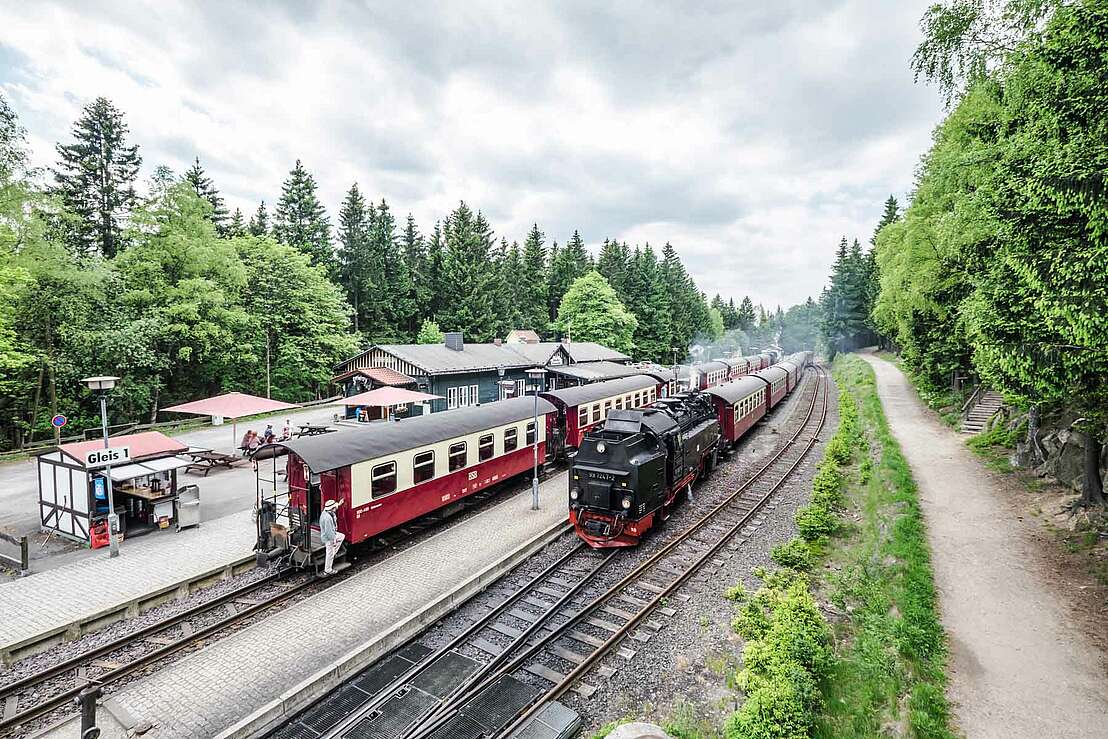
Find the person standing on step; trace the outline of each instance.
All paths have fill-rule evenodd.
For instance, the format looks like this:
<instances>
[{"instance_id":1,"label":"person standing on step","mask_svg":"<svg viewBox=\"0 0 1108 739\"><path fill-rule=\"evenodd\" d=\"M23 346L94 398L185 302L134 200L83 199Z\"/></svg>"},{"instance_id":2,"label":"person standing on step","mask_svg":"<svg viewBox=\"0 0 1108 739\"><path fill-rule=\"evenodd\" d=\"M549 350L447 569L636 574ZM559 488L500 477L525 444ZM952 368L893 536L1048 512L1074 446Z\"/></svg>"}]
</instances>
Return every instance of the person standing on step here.
<instances>
[{"instance_id":1,"label":"person standing on step","mask_svg":"<svg viewBox=\"0 0 1108 739\"><path fill-rule=\"evenodd\" d=\"M337 530L337 512L340 502L332 499L326 502L319 519L320 537L325 547L325 560L324 575L333 574L333 563L335 555L345 538L344 534Z\"/></svg>"}]
</instances>

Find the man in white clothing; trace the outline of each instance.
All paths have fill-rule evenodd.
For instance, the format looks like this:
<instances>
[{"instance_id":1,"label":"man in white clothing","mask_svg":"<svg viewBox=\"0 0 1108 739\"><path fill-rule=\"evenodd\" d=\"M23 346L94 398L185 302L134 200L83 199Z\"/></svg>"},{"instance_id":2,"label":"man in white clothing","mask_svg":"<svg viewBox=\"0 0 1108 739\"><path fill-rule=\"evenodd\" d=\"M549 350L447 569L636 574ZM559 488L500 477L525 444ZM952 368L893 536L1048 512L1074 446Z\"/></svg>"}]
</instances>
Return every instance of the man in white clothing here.
<instances>
[{"instance_id":1,"label":"man in white clothing","mask_svg":"<svg viewBox=\"0 0 1108 739\"><path fill-rule=\"evenodd\" d=\"M325 546L325 562L324 575L333 574L333 563L335 555L345 538L344 534L337 530L337 523L336 512L340 502L333 499L325 502L319 521L320 537Z\"/></svg>"}]
</instances>

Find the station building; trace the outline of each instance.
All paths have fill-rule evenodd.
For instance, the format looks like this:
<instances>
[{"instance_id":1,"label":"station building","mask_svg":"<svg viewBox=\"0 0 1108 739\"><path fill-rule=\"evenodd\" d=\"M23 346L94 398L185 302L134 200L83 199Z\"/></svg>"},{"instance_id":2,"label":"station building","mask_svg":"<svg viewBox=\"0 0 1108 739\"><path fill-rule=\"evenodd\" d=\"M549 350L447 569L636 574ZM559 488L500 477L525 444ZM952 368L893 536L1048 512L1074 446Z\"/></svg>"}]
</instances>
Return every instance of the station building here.
<instances>
[{"instance_id":1,"label":"station building","mask_svg":"<svg viewBox=\"0 0 1108 739\"><path fill-rule=\"evenodd\" d=\"M532 341L537 335L529 331L512 331L507 341L498 340L491 343L466 343L461 332L446 333L442 344L375 344L337 365L333 379L347 397L380 387L399 387L442 396L411 409L412 415L477 405L531 393L535 388L526 371L539 366L548 371L539 382L540 390L553 389L637 374L640 370L631 365L631 358L621 352L593 342L550 342Z\"/></svg>"}]
</instances>

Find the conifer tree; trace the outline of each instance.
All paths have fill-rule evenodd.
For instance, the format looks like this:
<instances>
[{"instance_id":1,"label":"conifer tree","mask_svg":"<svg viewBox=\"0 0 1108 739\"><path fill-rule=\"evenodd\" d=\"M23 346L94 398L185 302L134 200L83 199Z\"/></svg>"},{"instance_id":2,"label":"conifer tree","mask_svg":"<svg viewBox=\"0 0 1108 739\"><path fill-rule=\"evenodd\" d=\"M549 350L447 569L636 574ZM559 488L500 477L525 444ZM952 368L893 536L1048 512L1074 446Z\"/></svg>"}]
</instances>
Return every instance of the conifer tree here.
<instances>
[{"instance_id":1,"label":"conifer tree","mask_svg":"<svg viewBox=\"0 0 1108 739\"><path fill-rule=\"evenodd\" d=\"M211 178L207 176L197 155L193 165L184 173L184 179L198 196L208 202L211 206L212 210L210 218L216 229L218 235L225 237L229 236L227 227L228 213L223 200Z\"/></svg>"},{"instance_id":2,"label":"conifer tree","mask_svg":"<svg viewBox=\"0 0 1108 739\"><path fill-rule=\"evenodd\" d=\"M226 230L226 236L232 238L244 236L247 234L247 227L241 209L237 207L231 217Z\"/></svg>"},{"instance_id":3,"label":"conifer tree","mask_svg":"<svg viewBox=\"0 0 1108 739\"><path fill-rule=\"evenodd\" d=\"M897 199L891 194L885 202L882 216L874 231L870 243L875 245L878 233L887 225L896 222L899 218L899 207Z\"/></svg>"},{"instance_id":4,"label":"conifer tree","mask_svg":"<svg viewBox=\"0 0 1108 739\"><path fill-rule=\"evenodd\" d=\"M671 311L670 298L664 278L659 268L656 257L650 245L646 244L644 248L636 248L631 258L627 278L627 294L630 307L638 321L634 336L635 357L668 364L672 362ZM680 351L684 356L684 346Z\"/></svg>"},{"instance_id":5,"label":"conifer tree","mask_svg":"<svg viewBox=\"0 0 1108 739\"><path fill-rule=\"evenodd\" d=\"M437 221L427 241L427 280L429 292L428 305L428 316L441 323L441 317L446 304L445 297L445 247L442 236L442 225Z\"/></svg>"},{"instance_id":6,"label":"conifer tree","mask_svg":"<svg viewBox=\"0 0 1108 739\"><path fill-rule=\"evenodd\" d=\"M469 341L486 342L493 338L496 318L493 314L493 295L490 286L495 276L489 268L492 249L492 234L487 222L480 213L475 214L463 201L450 216L444 229L445 253L444 301L440 323L445 330L462 331Z\"/></svg>"},{"instance_id":7,"label":"conifer tree","mask_svg":"<svg viewBox=\"0 0 1108 739\"><path fill-rule=\"evenodd\" d=\"M754 326L757 318L753 304L749 296L744 296L737 313L738 323L739 328L745 332L749 332Z\"/></svg>"},{"instance_id":8,"label":"conifer tree","mask_svg":"<svg viewBox=\"0 0 1108 739\"><path fill-rule=\"evenodd\" d=\"M81 116L71 129L75 143L56 146L60 164L53 171L56 182L54 192L58 195L68 214L62 225L66 241L75 252L85 254L98 252L111 259L121 249L123 230L133 207L138 203L134 184L141 162L137 145L127 145L128 128L121 113L107 98L99 97L84 108Z\"/></svg>"},{"instance_id":9,"label":"conifer tree","mask_svg":"<svg viewBox=\"0 0 1108 739\"><path fill-rule=\"evenodd\" d=\"M522 257L519 299L520 303L521 323L520 328L533 330L542 335L546 334L549 321L549 284L547 278L546 253L544 243L545 237L536 224L532 226L524 243Z\"/></svg>"},{"instance_id":10,"label":"conifer tree","mask_svg":"<svg viewBox=\"0 0 1108 739\"><path fill-rule=\"evenodd\" d=\"M409 212L401 239L402 251L411 283L409 332L414 334L418 331L423 321L430 313L429 309L431 301L427 248L425 241L418 228L413 215Z\"/></svg>"},{"instance_id":11,"label":"conifer tree","mask_svg":"<svg viewBox=\"0 0 1108 739\"><path fill-rule=\"evenodd\" d=\"M378 265L374 265L369 246L370 219L365 201L356 183L351 186L344 198L339 215L339 244L340 280L353 311L354 332L370 330L365 318L373 312L370 296L374 295L374 282L378 273Z\"/></svg>"},{"instance_id":12,"label":"conifer tree","mask_svg":"<svg viewBox=\"0 0 1108 739\"><path fill-rule=\"evenodd\" d=\"M552 251L551 264L550 292L551 306L551 317L556 318L561 298L575 280L585 274L592 269L592 260L579 233L576 229L572 237L565 246L556 252Z\"/></svg>"},{"instance_id":13,"label":"conifer tree","mask_svg":"<svg viewBox=\"0 0 1108 739\"><path fill-rule=\"evenodd\" d=\"M614 240L605 240L601 249L596 266L597 271L606 278L612 287L621 298L626 294L630 254L627 245Z\"/></svg>"},{"instance_id":14,"label":"conifer tree","mask_svg":"<svg viewBox=\"0 0 1108 739\"><path fill-rule=\"evenodd\" d=\"M270 226L268 213L266 207L265 201L263 199L249 222L248 229L249 233L254 236L263 236L268 235Z\"/></svg>"},{"instance_id":15,"label":"conifer tree","mask_svg":"<svg viewBox=\"0 0 1108 739\"><path fill-rule=\"evenodd\" d=\"M317 185L312 175L306 170L298 159L282 187L282 193L276 208L272 234L279 240L308 255L313 265L322 266L333 278L337 270L337 264L330 237L330 223L325 210L317 195Z\"/></svg>"},{"instance_id":16,"label":"conifer tree","mask_svg":"<svg viewBox=\"0 0 1108 739\"><path fill-rule=\"evenodd\" d=\"M395 220L386 201L382 199L376 208L369 235L369 246L373 265L379 269L377 283L374 288L377 304L375 335L402 340L406 339L413 316L413 287L405 259L399 248Z\"/></svg>"}]
</instances>

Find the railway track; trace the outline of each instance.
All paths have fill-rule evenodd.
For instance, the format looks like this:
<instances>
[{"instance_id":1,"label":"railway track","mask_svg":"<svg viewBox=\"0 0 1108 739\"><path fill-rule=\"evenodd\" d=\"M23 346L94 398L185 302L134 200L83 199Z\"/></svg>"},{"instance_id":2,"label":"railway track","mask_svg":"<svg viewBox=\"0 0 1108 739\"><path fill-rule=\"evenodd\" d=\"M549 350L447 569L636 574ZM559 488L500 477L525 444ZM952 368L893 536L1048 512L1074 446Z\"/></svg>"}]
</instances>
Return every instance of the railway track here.
<instances>
[{"instance_id":1,"label":"railway track","mask_svg":"<svg viewBox=\"0 0 1108 739\"><path fill-rule=\"evenodd\" d=\"M362 570L364 566L354 566L326 579L303 576L298 580L290 578L294 570L283 569L124 635L64 659L34 673L0 686L0 737L57 712L72 712L74 701L82 690L92 684L109 687L194 645L310 591L332 587ZM377 539L373 551L398 548L428 530L440 530L436 519L412 522ZM478 508L499 497L499 491L489 490L475 496L470 508ZM258 593L274 587L282 588L277 592L259 599ZM380 561L375 559L365 564L370 566Z\"/></svg>"},{"instance_id":2,"label":"railway track","mask_svg":"<svg viewBox=\"0 0 1108 739\"><path fill-rule=\"evenodd\" d=\"M271 735L279 739L357 738L406 739L506 736L545 713L573 713L553 702L574 686L586 696L594 689L581 681L605 656L618 649L629 660L635 651L622 643L646 639L662 626L648 617L656 610L669 611L665 602L683 584L710 564L723 564L722 549L742 546L735 539L805 459L817 440L827 415L828 393L823 371L817 368L815 385L800 426L763 465L745 480L729 479L736 489L700 518L607 588L596 588L598 576L622 553L618 550L593 551L578 545L500 601L438 650L415 641L327 697L306 714Z\"/></svg>"}]
</instances>

